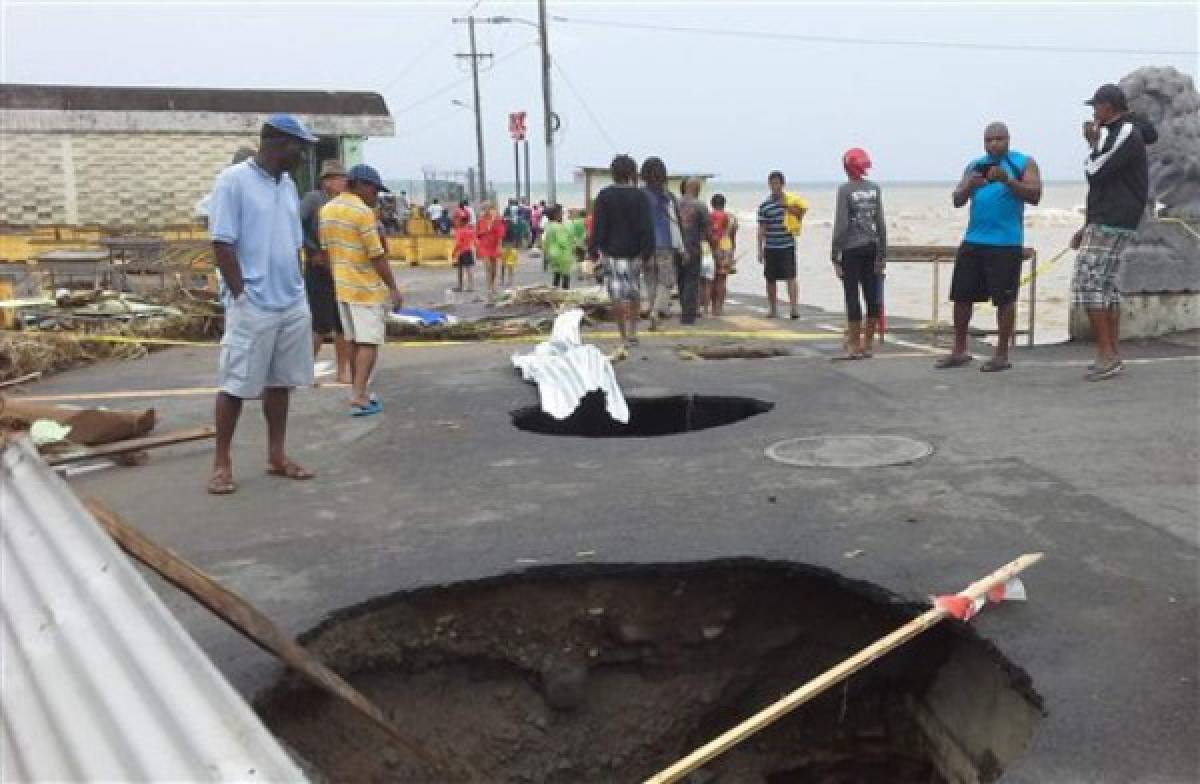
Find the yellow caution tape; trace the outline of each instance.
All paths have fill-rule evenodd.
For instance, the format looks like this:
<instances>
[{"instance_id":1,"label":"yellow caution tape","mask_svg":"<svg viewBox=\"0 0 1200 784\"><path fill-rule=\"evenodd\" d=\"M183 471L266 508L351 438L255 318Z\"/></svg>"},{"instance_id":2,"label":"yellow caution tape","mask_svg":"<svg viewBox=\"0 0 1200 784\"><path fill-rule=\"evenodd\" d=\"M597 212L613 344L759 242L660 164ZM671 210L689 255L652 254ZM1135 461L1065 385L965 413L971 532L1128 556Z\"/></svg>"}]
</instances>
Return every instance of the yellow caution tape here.
<instances>
[{"instance_id":1,"label":"yellow caution tape","mask_svg":"<svg viewBox=\"0 0 1200 784\"><path fill-rule=\"evenodd\" d=\"M777 330L748 331L744 330L661 330L653 332L641 332L638 336L647 338L662 337L676 338L690 337L800 341L829 339L838 335L829 332L813 333ZM97 334L59 331L55 332L40 332L34 331L10 332L4 334L27 336L72 338L84 342L199 347L214 347L220 344L216 341L194 341L178 339ZM491 343L538 343L548 338L547 334L486 338L471 340L422 340L390 341L384 346L403 347L428 347L473 345ZM619 332L591 332L588 337L594 340L619 340Z\"/></svg>"},{"instance_id":2,"label":"yellow caution tape","mask_svg":"<svg viewBox=\"0 0 1200 784\"><path fill-rule=\"evenodd\" d=\"M1068 247L1063 249L1051 259L1040 264L1034 269L1022 276L1020 283L1022 287L1026 285L1039 275L1043 273L1069 252L1072 248Z\"/></svg>"},{"instance_id":3,"label":"yellow caution tape","mask_svg":"<svg viewBox=\"0 0 1200 784\"><path fill-rule=\"evenodd\" d=\"M1196 239L1200 240L1200 231L1197 231L1189 222L1179 218L1169 217L1154 218L1155 222L1163 223L1176 224L1181 226Z\"/></svg>"},{"instance_id":4,"label":"yellow caution tape","mask_svg":"<svg viewBox=\"0 0 1200 784\"><path fill-rule=\"evenodd\" d=\"M23 337L71 338L83 342L96 342L174 346L215 346L220 344L212 341L192 341L177 339L132 336L126 335L110 335L63 331L38 331L3 331L0 335L9 335Z\"/></svg>"}]
</instances>

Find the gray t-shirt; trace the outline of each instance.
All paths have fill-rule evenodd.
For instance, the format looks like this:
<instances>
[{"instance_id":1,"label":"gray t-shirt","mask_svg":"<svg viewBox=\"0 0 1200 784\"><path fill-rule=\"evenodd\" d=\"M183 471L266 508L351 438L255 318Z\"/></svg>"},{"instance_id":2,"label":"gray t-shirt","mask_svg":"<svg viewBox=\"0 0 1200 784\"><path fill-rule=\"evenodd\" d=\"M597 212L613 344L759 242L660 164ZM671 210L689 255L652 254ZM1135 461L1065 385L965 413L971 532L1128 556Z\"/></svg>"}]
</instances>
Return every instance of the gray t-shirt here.
<instances>
[{"instance_id":1,"label":"gray t-shirt","mask_svg":"<svg viewBox=\"0 0 1200 784\"><path fill-rule=\"evenodd\" d=\"M868 180L850 180L839 187L836 200L835 221L833 231L832 248L835 255L847 249L876 245L880 256L886 254L886 231L881 192L878 185Z\"/></svg>"},{"instance_id":2,"label":"gray t-shirt","mask_svg":"<svg viewBox=\"0 0 1200 784\"><path fill-rule=\"evenodd\" d=\"M710 230L711 220L708 208L703 202L685 195L678 201L678 211L684 248L688 256L700 256L702 252L702 243L707 239Z\"/></svg>"},{"instance_id":3,"label":"gray t-shirt","mask_svg":"<svg viewBox=\"0 0 1200 784\"><path fill-rule=\"evenodd\" d=\"M319 235L319 210L332 199L321 190L314 190L306 194L300 202L298 209L303 231L304 247L307 251L316 252L320 250Z\"/></svg>"}]
</instances>

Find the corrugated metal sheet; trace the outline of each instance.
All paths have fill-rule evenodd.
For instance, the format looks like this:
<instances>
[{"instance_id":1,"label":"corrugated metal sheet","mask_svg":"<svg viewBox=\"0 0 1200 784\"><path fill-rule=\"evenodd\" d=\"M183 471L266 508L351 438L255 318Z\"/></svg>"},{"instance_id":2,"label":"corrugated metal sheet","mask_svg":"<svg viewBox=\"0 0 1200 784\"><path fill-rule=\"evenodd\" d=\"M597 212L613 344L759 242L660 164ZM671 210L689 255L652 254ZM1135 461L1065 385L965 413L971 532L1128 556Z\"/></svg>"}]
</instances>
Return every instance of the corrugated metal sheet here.
<instances>
[{"instance_id":1,"label":"corrugated metal sheet","mask_svg":"<svg viewBox=\"0 0 1200 784\"><path fill-rule=\"evenodd\" d=\"M587 393L593 390L605 392L606 410L613 419L621 423L628 423L630 415L627 403L616 379L615 372L609 359L595 346L583 344L580 334L580 323L584 315L581 309L573 309L562 313L556 318L550 340L538 344L532 353L512 356L512 363L521 373L524 380L535 383L538 387L542 410L559 421L571 415Z\"/></svg>"},{"instance_id":2,"label":"corrugated metal sheet","mask_svg":"<svg viewBox=\"0 0 1200 784\"><path fill-rule=\"evenodd\" d=\"M61 480L55 476L25 440L10 443L0 454L0 684L0 781L305 781L304 776L276 741Z\"/></svg>"}]
</instances>

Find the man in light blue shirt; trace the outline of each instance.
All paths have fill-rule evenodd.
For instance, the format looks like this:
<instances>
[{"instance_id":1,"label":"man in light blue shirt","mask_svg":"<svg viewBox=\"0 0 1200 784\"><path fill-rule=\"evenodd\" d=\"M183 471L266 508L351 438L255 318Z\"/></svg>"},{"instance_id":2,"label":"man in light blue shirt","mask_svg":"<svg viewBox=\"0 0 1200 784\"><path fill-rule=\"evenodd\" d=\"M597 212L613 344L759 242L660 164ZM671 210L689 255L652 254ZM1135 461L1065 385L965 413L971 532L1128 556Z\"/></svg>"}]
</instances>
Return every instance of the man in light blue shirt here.
<instances>
[{"instance_id":1,"label":"man in light blue shirt","mask_svg":"<svg viewBox=\"0 0 1200 784\"><path fill-rule=\"evenodd\" d=\"M311 385L313 377L311 319L299 264L299 252L303 242L296 187L287 172L298 164L306 148L318 140L295 118L284 113L270 116L262 128L260 148L254 157L224 170L217 178L209 205L209 226L225 304L225 328L221 343L218 391L215 407L216 439L213 470L208 485L209 493L225 495L235 491L230 448L244 399L261 397L268 431L267 473L289 479L310 479L314 475L288 458L284 447L291 387Z\"/></svg>"}]
</instances>

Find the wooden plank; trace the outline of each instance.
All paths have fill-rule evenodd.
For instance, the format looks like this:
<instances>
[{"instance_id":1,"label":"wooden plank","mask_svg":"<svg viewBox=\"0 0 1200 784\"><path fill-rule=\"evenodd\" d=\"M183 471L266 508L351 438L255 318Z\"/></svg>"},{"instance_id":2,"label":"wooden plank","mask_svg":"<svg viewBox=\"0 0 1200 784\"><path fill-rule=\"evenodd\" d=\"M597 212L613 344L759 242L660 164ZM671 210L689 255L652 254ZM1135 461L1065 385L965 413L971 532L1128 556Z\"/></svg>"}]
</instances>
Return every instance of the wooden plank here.
<instances>
[{"instance_id":1,"label":"wooden plank","mask_svg":"<svg viewBox=\"0 0 1200 784\"><path fill-rule=\"evenodd\" d=\"M475 782L483 780L461 760L456 760L459 769L453 772L418 742L410 739L382 713L379 708L285 633L264 614L237 594L227 589L189 562L152 540L130 525L118 515L93 498L83 502L101 527L131 556L151 569L214 613L222 620L260 647L281 659L316 685L343 700L382 729L401 747L452 781L463 781L462 773L465 768Z\"/></svg>"},{"instance_id":2,"label":"wooden plank","mask_svg":"<svg viewBox=\"0 0 1200 784\"><path fill-rule=\"evenodd\" d=\"M949 616L945 609L934 607L815 678L653 776L645 780L644 784L671 784L679 781L719 755L778 720L802 704L810 700L892 650L909 641ZM986 595L995 586L1002 585L1025 569L1042 559L1043 553L1032 553L1021 556L987 576L976 581L958 594L972 601Z\"/></svg>"},{"instance_id":3,"label":"wooden plank","mask_svg":"<svg viewBox=\"0 0 1200 784\"><path fill-rule=\"evenodd\" d=\"M26 375L4 381L0 381L0 388L18 385L24 383L37 380L41 377L42 373L41 371L36 371Z\"/></svg>"},{"instance_id":4,"label":"wooden plank","mask_svg":"<svg viewBox=\"0 0 1200 784\"><path fill-rule=\"evenodd\" d=\"M47 457L47 463L52 466L65 464L98 457L116 455L209 438L215 436L215 429L211 426L201 426L182 430L139 438L129 439L122 441L83 449L59 455L51 455Z\"/></svg>"},{"instance_id":5,"label":"wooden plank","mask_svg":"<svg viewBox=\"0 0 1200 784\"><path fill-rule=\"evenodd\" d=\"M887 260L889 264L894 261L908 263L931 262L936 259L952 260L957 256L958 246L914 245L889 245L887 249ZM1022 251L1022 259L1030 259L1034 253L1034 248L1024 247Z\"/></svg>"}]
</instances>

